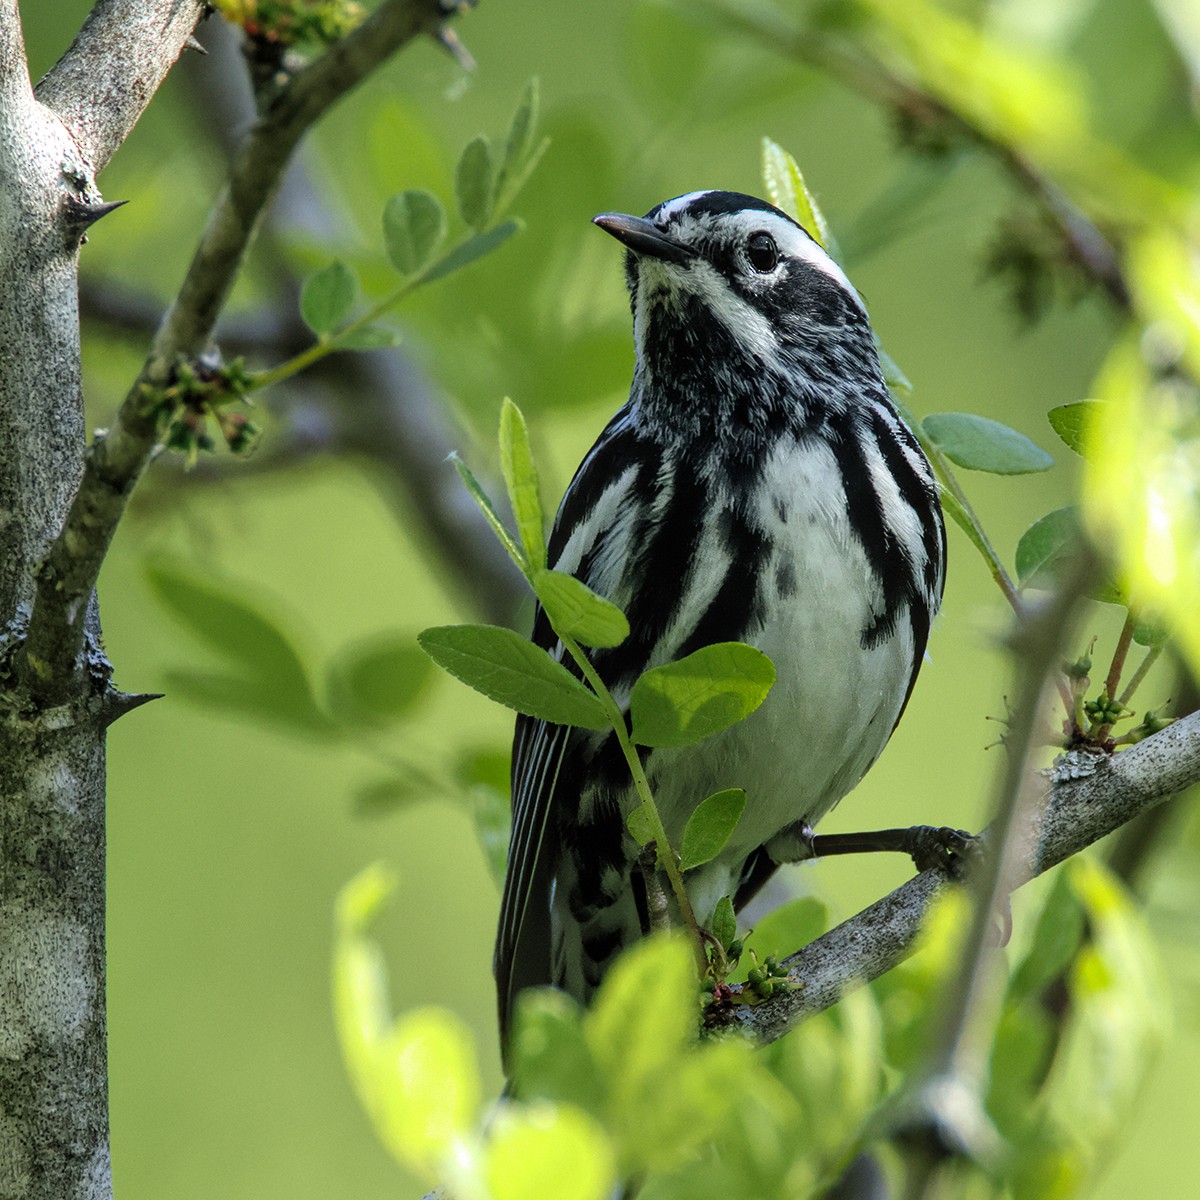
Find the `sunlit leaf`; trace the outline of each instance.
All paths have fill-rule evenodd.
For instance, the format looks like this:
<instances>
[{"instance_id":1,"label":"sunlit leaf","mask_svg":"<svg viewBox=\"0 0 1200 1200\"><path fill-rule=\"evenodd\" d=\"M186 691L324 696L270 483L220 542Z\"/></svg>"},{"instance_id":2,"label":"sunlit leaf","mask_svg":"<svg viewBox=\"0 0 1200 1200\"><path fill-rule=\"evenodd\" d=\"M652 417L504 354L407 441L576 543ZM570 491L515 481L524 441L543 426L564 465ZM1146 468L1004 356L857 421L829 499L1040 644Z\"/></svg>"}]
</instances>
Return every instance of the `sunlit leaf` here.
<instances>
[{"instance_id":1,"label":"sunlit leaf","mask_svg":"<svg viewBox=\"0 0 1200 1200\"><path fill-rule=\"evenodd\" d=\"M1142 357L1140 344L1130 338L1112 351L1096 384L1096 392L1106 403L1103 436L1088 436L1088 465L1084 481L1085 518L1096 541L1116 555L1134 600L1159 614L1172 629L1193 671L1200 671L1200 522L1200 398L1194 386L1177 373L1152 371Z\"/></svg>"},{"instance_id":2,"label":"sunlit leaf","mask_svg":"<svg viewBox=\"0 0 1200 1200\"><path fill-rule=\"evenodd\" d=\"M589 647L615 647L629 636L629 624L623 612L577 579L561 572L542 569L533 576L533 587L555 630Z\"/></svg>"},{"instance_id":3,"label":"sunlit leaf","mask_svg":"<svg viewBox=\"0 0 1200 1200\"><path fill-rule=\"evenodd\" d=\"M519 408L507 396L502 403L499 436L501 466L519 537L529 564L536 571L546 567L545 522L540 496L538 474L530 443L525 419Z\"/></svg>"},{"instance_id":4,"label":"sunlit leaf","mask_svg":"<svg viewBox=\"0 0 1200 1200\"><path fill-rule=\"evenodd\" d=\"M1085 445L1086 433L1090 424L1100 416L1103 410L1103 403L1092 400L1083 400L1051 408L1047 414L1049 422L1064 444L1081 456L1085 454Z\"/></svg>"},{"instance_id":5,"label":"sunlit leaf","mask_svg":"<svg viewBox=\"0 0 1200 1200\"><path fill-rule=\"evenodd\" d=\"M583 1008L564 992L554 989L527 989L518 999L512 1059L515 1093L521 1100L538 1099L575 1103L597 1116L603 1116L605 1087L583 1030Z\"/></svg>"},{"instance_id":6,"label":"sunlit leaf","mask_svg":"<svg viewBox=\"0 0 1200 1200\"><path fill-rule=\"evenodd\" d=\"M734 832L746 806L746 794L743 789L735 788L714 793L697 805L685 826L680 847L680 869L686 871L705 864L718 856Z\"/></svg>"},{"instance_id":7,"label":"sunlit leaf","mask_svg":"<svg viewBox=\"0 0 1200 1200\"><path fill-rule=\"evenodd\" d=\"M836 258L836 247L833 242L827 221L809 190L794 158L770 138L764 137L762 141L763 175L770 201L802 225L831 256Z\"/></svg>"},{"instance_id":8,"label":"sunlit leaf","mask_svg":"<svg viewBox=\"0 0 1200 1200\"><path fill-rule=\"evenodd\" d=\"M606 712L598 698L549 654L510 629L484 625L463 625L428 628L418 636L418 644L440 667L485 696L516 711L559 724L599 730L609 728Z\"/></svg>"},{"instance_id":9,"label":"sunlit leaf","mask_svg":"<svg viewBox=\"0 0 1200 1200\"><path fill-rule=\"evenodd\" d=\"M1053 458L1022 434L999 422L975 414L963 413L942 413L926 416L921 424L924 432L952 462L962 468L1006 475L1030 473L1048 470L1053 464Z\"/></svg>"},{"instance_id":10,"label":"sunlit leaf","mask_svg":"<svg viewBox=\"0 0 1200 1200\"><path fill-rule=\"evenodd\" d=\"M615 1156L602 1126L578 1108L563 1105L537 1104L522 1106L505 1105L497 1111L488 1130L482 1172L491 1200L533 1200L552 1196L557 1200L604 1200L611 1195L616 1178Z\"/></svg>"},{"instance_id":11,"label":"sunlit leaf","mask_svg":"<svg viewBox=\"0 0 1200 1200\"><path fill-rule=\"evenodd\" d=\"M378 947L368 929L394 885L389 873L377 866L369 868L349 883L339 897L333 969L334 1005L339 1040L354 1088L383 1143L403 1165L433 1180L457 1143L473 1126L478 1112L481 1088L473 1041L462 1021L449 1011L429 1008L412 1010L393 1023L390 1013L385 965Z\"/></svg>"},{"instance_id":12,"label":"sunlit leaf","mask_svg":"<svg viewBox=\"0 0 1200 1200\"><path fill-rule=\"evenodd\" d=\"M693 744L745 718L760 706L775 681L775 669L770 659L759 650L735 641L707 646L673 663L645 672L634 684L630 702L634 742L646 746L677 747Z\"/></svg>"},{"instance_id":13,"label":"sunlit leaf","mask_svg":"<svg viewBox=\"0 0 1200 1200\"><path fill-rule=\"evenodd\" d=\"M445 212L439 200L433 194L423 190L409 190L391 197L384 206L383 225L385 247L389 258L398 271L406 275L416 274L431 260L445 234L446 222Z\"/></svg>"},{"instance_id":14,"label":"sunlit leaf","mask_svg":"<svg viewBox=\"0 0 1200 1200\"><path fill-rule=\"evenodd\" d=\"M353 308L357 292L357 280L353 271L343 263L335 261L307 278L303 286L300 299L301 316L310 329L320 337L326 336L347 319Z\"/></svg>"}]
</instances>

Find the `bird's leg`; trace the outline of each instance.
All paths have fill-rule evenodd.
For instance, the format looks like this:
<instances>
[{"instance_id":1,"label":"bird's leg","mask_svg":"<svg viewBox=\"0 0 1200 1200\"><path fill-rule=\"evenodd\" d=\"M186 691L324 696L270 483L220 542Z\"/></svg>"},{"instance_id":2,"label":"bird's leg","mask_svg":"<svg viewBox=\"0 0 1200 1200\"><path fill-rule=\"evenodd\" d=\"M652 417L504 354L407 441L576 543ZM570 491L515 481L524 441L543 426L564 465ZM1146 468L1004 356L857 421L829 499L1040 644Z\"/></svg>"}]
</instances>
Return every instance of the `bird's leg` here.
<instances>
[{"instance_id":1,"label":"bird's leg","mask_svg":"<svg viewBox=\"0 0 1200 1200\"><path fill-rule=\"evenodd\" d=\"M981 847L980 839L964 831L947 827L917 826L856 833L817 835L806 821L790 828L789 832L807 853L801 856L814 858L856 853L897 852L909 854L918 870L940 869L956 878Z\"/></svg>"}]
</instances>

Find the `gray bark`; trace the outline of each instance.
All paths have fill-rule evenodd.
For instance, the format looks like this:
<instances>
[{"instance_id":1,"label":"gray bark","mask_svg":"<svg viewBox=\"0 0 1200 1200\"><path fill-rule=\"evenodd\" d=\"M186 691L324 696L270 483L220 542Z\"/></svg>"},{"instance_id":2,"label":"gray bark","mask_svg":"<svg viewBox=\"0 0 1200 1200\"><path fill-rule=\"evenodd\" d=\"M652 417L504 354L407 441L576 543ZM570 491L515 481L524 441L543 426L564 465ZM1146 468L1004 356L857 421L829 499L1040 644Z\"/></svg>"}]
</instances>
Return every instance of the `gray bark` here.
<instances>
[{"instance_id":1,"label":"gray bark","mask_svg":"<svg viewBox=\"0 0 1200 1200\"><path fill-rule=\"evenodd\" d=\"M38 661L18 673L14 653L34 600L37 571L60 531L81 477L85 444L77 305L77 258L84 231L105 211L94 176L126 134L191 32L202 7L193 0L122 0L98 5L67 56L35 96L27 73L16 0L0 2L0 1197L104 1198L112 1194L108 1141L105 1004L104 728L129 703L112 690L98 642L98 617L91 591L75 600L79 618L87 627L87 646L66 687L50 705L37 700Z\"/></svg>"}]
</instances>

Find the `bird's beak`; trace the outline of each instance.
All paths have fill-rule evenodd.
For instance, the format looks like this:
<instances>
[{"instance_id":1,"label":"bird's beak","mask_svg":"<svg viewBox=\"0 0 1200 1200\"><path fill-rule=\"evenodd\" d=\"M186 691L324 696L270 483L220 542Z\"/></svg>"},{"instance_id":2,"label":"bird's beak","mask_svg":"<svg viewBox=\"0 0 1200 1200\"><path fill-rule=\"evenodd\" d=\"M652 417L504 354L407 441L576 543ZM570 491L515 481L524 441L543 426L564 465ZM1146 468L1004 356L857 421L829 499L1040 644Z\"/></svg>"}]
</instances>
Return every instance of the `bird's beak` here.
<instances>
[{"instance_id":1,"label":"bird's beak","mask_svg":"<svg viewBox=\"0 0 1200 1200\"><path fill-rule=\"evenodd\" d=\"M612 235L636 254L674 263L685 264L695 258L695 252L669 237L648 220L634 216L616 213L604 213L593 218L593 223Z\"/></svg>"}]
</instances>

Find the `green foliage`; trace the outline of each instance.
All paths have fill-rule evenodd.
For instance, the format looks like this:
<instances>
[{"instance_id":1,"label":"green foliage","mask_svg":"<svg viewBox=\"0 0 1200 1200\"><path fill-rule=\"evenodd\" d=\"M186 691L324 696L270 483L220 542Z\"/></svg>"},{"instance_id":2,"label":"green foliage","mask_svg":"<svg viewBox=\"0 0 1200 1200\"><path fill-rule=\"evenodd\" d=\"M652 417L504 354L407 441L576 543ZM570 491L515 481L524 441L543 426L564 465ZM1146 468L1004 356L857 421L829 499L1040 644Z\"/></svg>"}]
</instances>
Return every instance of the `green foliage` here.
<instances>
[{"instance_id":1,"label":"green foliage","mask_svg":"<svg viewBox=\"0 0 1200 1200\"><path fill-rule=\"evenodd\" d=\"M418 637L418 644L440 667L485 696L516 711L554 723L590 729L605 729L609 722L603 706L592 692L549 654L512 630L488 625L462 625L425 629Z\"/></svg>"},{"instance_id":2,"label":"green foliage","mask_svg":"<svg viewBox=\"0 0 1200 1200\"><path fill-rule=\"evenodd\" d=\"M576 578L561 572L542 568L535 573L532 580L533 589L555 628L584 646L606 648L620 645L629 635L628 620L620 609L597 594Z\"/></svg>"},{"instance_id":3,"label":"green foliage","mask_svg":"<svg viewBox=\"0 0 1200 1200\"><path fill-rule=\"evenodd\" d=\"M1049 422L1066 446L1081 456L1086 454L1086 435L1093 422L1098 419L1102 411L1099 401L1084 400L1057 406L1050 409L1047 414Z\"/></svg>"},{"instance_id":4,"label":"green foliage","mask_svg":"<svg viewBox=\"0 0 1200 1200\"><path fill-rule=\"evenodd\" d=\"M478 135L468 142L460 158L456 172L455 185L459 213L466 224L477 230L486 226L491 215L495 196L496 174L489 140L484 135Z\"/></svg>"},{"instance_id":5,"label":"green foliage","mask_svg":"<svg viewBox=\"0 0 1200 1200\"><path fill-rule=\"evenodd\" d=\"M1006 475L1023 474L1048 470L1053 464L1053 459L1025 436L999 422L978 415L965 413L928 414L922 421L922 430L956 465L968 469Z\"/></svg>"},{"instance_id":6,"label":"green foliage","mask_svg":"<svg viewBox=\"0 0 1200 1200\"><path fill-rule=\"evenodd\" d=\"M746 806L746 792L739 787L714 793L701 802L690 816L685 827L680 846L680 868L686 871L703 865L719 855L734 832Z\"/></svg>"},{"instance_id":7,"label":"green foliage","mask_svg":"<svg viewBox=\"0 0 1200 1200\"><path fill-rule=\"evenodd\" d=\"M320 337L328 336L348 318L356 300L358 285L354 272L343 263L336 261L306 279L300 298L301 316L310 329Z\"/></svg>"},{"instance_id":8,"label":"green foliage","mask_svg":"<svg viewBox=\"0 0 1200 1200\"><path fill-rule=\"evenodd\" d=\"M429 264L445 236L446 230L446 216L441 202L431 193L418 189L399 193L388 200L383 212L383 225L384 245L389 258L395 268L404 275L416 275Z\"/></svg>"},{"instance_id":9,"label":"green foliage","mask_svg":"<svg viewBox=\"0 0 1200 1200\"><path fill-rule=\"evenodd\" d=\"M536 571L546 568L545 521L540 495L538 475L524 417L519 408L508 397L502 402L499 437L501 468L512 507L518 534L529 567Z\"/></svg>"},{"instance_id":10,"label":"green foliage","mask_svg":"<svg viewBox=\"0 0 1200 1200\"><path fill-rule=\"evenodd\" d=\"M331 666L328 681L329 705L335 716L354 724L389 724L412 714L428 687L431 676L429 659L416 647L412 638L397 634L378 635L344 649Z\"/></svg>"},{"instance_id":11,"label":"green foliage","mask_svg":"<svg viewBox=\"0 0 1200 1200\"><path fill-rule=\"evenodd\" d=\"M691 745L744 719L760 706L776 680L774 666L764 653L741 643L727 642L704 647L678 661L644 672L635 683L630 698L633 742L644 746L679 747Z\"/></svg>"}]
</instances>

